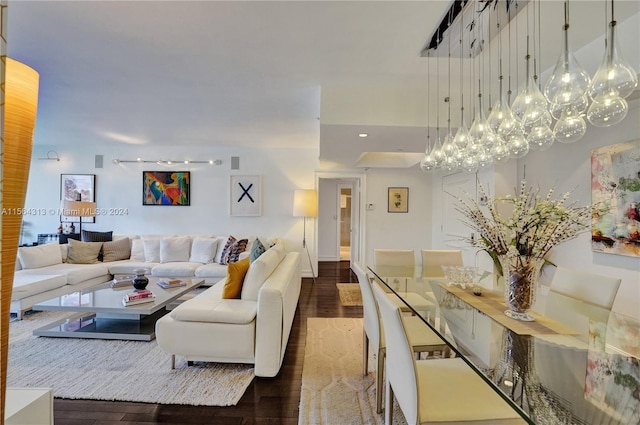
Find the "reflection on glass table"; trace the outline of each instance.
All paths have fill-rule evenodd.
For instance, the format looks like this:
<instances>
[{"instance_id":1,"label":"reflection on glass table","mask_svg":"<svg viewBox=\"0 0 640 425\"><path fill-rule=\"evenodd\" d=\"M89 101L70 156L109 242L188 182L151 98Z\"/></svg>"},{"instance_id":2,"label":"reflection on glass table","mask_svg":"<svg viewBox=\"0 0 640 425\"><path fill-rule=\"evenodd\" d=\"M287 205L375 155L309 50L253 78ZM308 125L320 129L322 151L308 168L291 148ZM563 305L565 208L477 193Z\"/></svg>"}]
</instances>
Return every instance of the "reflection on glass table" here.
<instances>
[{"instance_id":1,"label":"reflection on glass table","mask_svg":"<svg viewBox=\"0 0 640 425\"><path fill-rule=\"evenodd\" d=\"M551 291L536 305L535 322L521 322L506 317L501 310L507 309L502 295L486 289L481 296L473 295L472 288L448 285L445 280L424 276L421 267L381 267L369 266L369 275L403 300L408 310L421 317L426 325L438 333L458 356L462 357L482 377L488 385L500 394L531 424L640 424L640 321ZM412 307L403 294L408 292L431 301L436 306L427 314Z\"/></svg>"}]
</instances>

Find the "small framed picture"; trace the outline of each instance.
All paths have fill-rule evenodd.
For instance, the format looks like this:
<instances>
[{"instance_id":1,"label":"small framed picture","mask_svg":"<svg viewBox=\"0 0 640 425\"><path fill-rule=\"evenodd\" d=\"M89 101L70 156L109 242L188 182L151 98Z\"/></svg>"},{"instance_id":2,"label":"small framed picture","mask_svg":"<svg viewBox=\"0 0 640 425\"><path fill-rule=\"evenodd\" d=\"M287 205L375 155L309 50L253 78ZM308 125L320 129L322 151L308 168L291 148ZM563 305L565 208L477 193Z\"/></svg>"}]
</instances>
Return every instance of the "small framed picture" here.
<instances>
[{"instance_id":1,"label":"small framed picture","mask_svg":"<svg viewBox=\"0 0 640 425\"><path fill-rule=\"evenodd\" d=\"M409 191L408 187L388 187L388 213L408 213L408 195Z\"/></svg>"},{"instance_id":2,"label":"small framed picture","mask_svg":"<svg viewBox=\"0 0 640 425\"><path fill-rule=\"evenodd\" d=\"M261 209L262 198L261 191L261 175L232 175L230 178L230 216L260 216L262 212Z\"/></svg>"}]
</instances>

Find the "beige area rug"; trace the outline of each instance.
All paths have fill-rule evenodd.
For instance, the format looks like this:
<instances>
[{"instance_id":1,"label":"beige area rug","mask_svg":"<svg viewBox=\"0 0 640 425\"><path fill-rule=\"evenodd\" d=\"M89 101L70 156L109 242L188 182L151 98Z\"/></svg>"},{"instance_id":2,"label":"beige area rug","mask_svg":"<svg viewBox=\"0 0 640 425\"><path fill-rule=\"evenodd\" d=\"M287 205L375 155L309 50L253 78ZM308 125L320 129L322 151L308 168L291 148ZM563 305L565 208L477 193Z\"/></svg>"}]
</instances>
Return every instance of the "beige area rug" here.
<instances>
[{"instance_id":1,"label":"beige area rug","mask_svg":"<svg viewBox=\"0 0 640 425\"><path fill-rule=\"evenodd\" d=\"M362 300L360 288L359 284L355 283L336 283L341 303L344 306L362 306Z\"/></svg>"},{"instance_id":2,"label":"beige area rug","mask_svg":"<svg viewBox=\"0 0 640 425\"><path fill-rule=\"evenodd\" d=\"M307 318L307 335L303 368L301 396L298 425L337 425L384 424L383 414L378 415L375 411L375 376L373 370L374 360L372 355L369 362L370 371L367 376L362 376L362 319L352 318ZM400 409L396 406L394 410L394 424L407 424Z\"/></svg>"},{"instance_id":3,"label":"beige area rug","mask_svg":"<svg viewBox=\"0 0 640 425\"><path fill-rule=\"evenodd\" d=\"M254 378L253 365L243 365L208 363L197 363L188 368L184 359L177 355L175 370L170 369L170 355L162 351L155 341L148 342L36 337L32 336L32 330L64 317L69 313L51 312L40 312L28 315L23 321L10 322L9 333L8 372L7 385L11 387L52 387L56 398L146 402L151 403L220 406L235 405Z\"/></svg>"}]
</instances>

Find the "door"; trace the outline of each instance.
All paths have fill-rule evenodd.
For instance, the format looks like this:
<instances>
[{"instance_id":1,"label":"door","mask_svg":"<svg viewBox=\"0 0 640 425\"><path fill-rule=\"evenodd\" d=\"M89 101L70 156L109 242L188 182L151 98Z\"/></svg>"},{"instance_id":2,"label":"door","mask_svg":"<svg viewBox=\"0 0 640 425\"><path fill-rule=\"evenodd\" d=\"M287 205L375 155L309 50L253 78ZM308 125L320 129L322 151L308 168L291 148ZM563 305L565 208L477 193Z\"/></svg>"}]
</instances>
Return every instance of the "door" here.
<instances>
[{"instance_id":1,"label":"door","mask_svg":"<svg viewBox=\"0 0 640 425\"><path fill-rule=\"evenodd\" d=\"M352 193L351 184L346 184L338 184L338 189L337 191L338 199L336 203L337 207L338 227L337 225L338 234L336 239L338 243L338 249L340 261L351 260L351 247L352 219L351 221L352 211Z\"/></svg>"}]
</instances>

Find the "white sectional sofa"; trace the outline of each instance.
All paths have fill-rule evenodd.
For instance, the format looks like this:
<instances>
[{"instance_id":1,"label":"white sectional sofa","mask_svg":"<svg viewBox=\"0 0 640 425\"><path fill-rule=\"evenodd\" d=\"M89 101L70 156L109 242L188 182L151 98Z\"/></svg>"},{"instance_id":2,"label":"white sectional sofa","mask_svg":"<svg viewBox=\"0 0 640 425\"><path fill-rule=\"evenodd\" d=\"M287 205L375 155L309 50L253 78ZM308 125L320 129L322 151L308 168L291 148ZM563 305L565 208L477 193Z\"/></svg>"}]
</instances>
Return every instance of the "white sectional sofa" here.
<instances>
[{"instance_id":1,"label":"white sectional sofa","mask_svg":"<svg viewBox=\"0 0 640 425\"><path fill-rule=\"evenodd\" d=\"M251 262L245 276L239 299L223 299L224 284L215 285L193 298L182 303L156 323L156 338L159 346L172 356L172 368L175 364L175 355L184 356L188 362L197 361L255 364L255 376L274 377L280 370L296 309L301 287L300 256L298 252L285 253L283 243L278 243Z\"/></svg>"},{"instance_id":2,"label":"white sectional sofa","mask_svg":"<svg viewBox=\"0 0 640 425\"><path fill-rule=\"evenodd\" d=\"M69 244L51 244L19 248L11 302L10 312L17 314L19 318L35 304L59 296L110 281L116 275L125 275L134 274L134 269L143 268L148 270L147 275L160 277L185 278L198 277L204 279L205 284L211 285L225 278L227 274L227 266L222 259L223 255L228 254L224 249L230 235L123 235L113 236L112 241L99 245L106 249L109 245L109 252L105 251L105 261L99 261L95 250L96 258L82 259L80 264L69 262ZM246 240L245 252L239 253L238 259L250 255L256 237L236 237L238 241ZM82 245L70 239L71 245L83 248L101 248Z\"/></svg>"}]
</instances>

